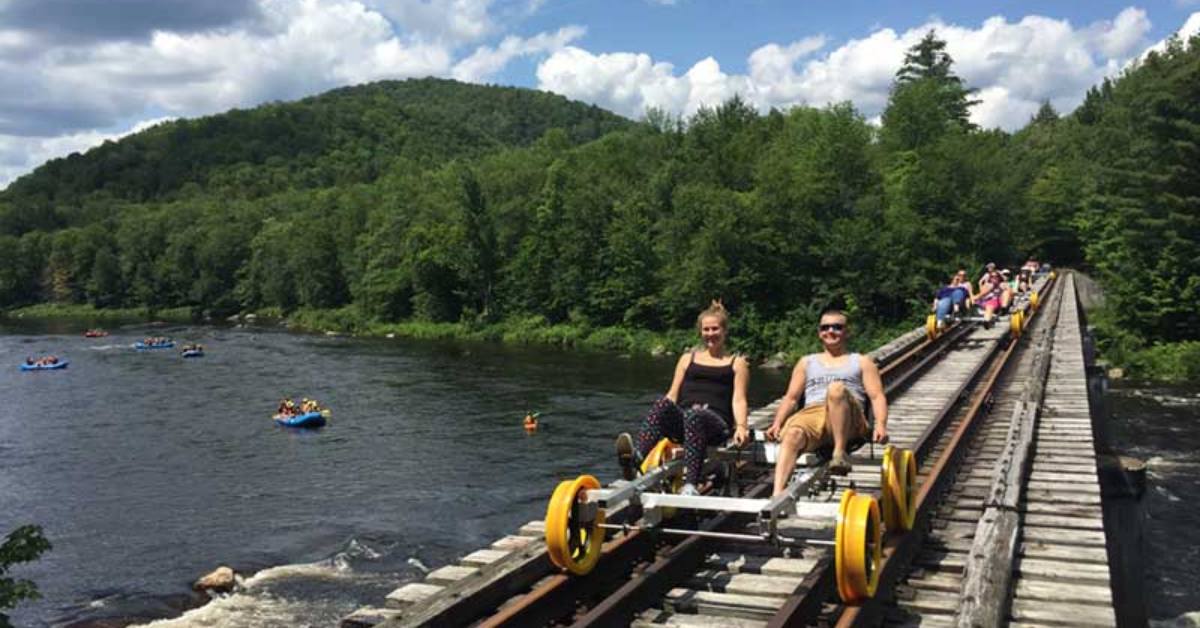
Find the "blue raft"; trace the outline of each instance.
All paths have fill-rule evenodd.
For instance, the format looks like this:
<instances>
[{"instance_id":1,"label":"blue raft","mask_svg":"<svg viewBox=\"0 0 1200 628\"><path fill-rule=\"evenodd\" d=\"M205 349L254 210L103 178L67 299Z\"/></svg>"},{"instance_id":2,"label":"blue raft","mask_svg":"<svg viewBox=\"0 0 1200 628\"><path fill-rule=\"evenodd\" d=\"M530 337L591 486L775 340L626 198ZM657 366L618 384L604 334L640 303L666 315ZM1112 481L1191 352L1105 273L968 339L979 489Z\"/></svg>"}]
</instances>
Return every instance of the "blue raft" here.
<instances>
[{"instance_id":1,"label":"blue raft","mask_svg":"<svg viewBox=\"0 0 1200 628\"><path fill-rule=\"evenodd\" d=\"M21 371L53 370L62 369L68 367L69 362L66 360L60 360L58 363L42 365L34 364L27 364L23 363L19 366Z\"/></svg>"},{"instance_id":2,"label":"blue raft","mask_svg":"<svg viewBox=\"0 0 1200 628\"><path fill-rule=\"evenodd\" d=\"M134 342L134 348L138 350L152 350L173 348L175 345L174 341L169 341L159 344L148 345L141 341Z\"/></svg>"},{"instance_id":3,"label":"blue raft","mask_svg":"<svg viewBox=\"0 0 1200 628\"><path fill-rule=\"evenodd\" d=\"M285 418L280 415L275 415L274 420L278 425L286 427L305 428L318 428L326 425L326 413L321 411L313 411Z\"/></svg>"},{"instance_id":4,"label":"blue raft","mask_svg":"<svg viewBox=\"0 0 1200 628\"><path fill-rule=\"evenodd\" d=\"M200 349L189 349L181 352L182 357L189 358L204 357L204 351Z\"/></svg>"}]
</instances>

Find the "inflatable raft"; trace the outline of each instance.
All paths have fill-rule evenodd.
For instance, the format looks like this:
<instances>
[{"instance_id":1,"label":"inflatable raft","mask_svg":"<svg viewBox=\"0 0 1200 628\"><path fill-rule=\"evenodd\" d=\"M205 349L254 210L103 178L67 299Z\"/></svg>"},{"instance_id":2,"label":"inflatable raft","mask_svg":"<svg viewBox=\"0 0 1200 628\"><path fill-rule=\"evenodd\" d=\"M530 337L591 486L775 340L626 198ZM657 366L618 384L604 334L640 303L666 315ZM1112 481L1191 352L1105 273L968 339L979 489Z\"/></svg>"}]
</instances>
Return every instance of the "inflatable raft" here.
<instances>
[{"instance_id":1,"label":"inflatable raft","mask_svg":"<svg viewBox=\"0 0 1200 628\"><path fill-rule=\"evenodd\" d=\"M153 350L173 348L175 345L174 341L168 341L163 343L148 345L141 341L134 342L135 349L140 350Z\"/></svg>"},{"instance_id":2,"label":"inflatable raft","mask_svg":"<svg viewBox=\"0 0 1200 628\"><path fill-rule=\"evenodd\" d=\"M287 427L306 428L318 428L325 425L329 410L309 412L285 418L282 414L273 416L275 422L279 425Z\"/></svg>"},{"instance_id":3,"label":"inflatable raft","mask_svg":"<svg viewBox=\"0 0 1200 628\"><path fill-rule=\"evenodd\" d=\"M84 336L88 338L94 338L105 337L109 335L109 332L102 330L95 329L91 329L84 332Z\"/></svg>"},{"instance_id":4,"label":"inflatable raft","mask_svg":"<svg viewBox=\"0 0 1200 628\"><path fill-rule=\"evenodd\" d=\"M48 370L54 370L66 368L68 366L69 362L65 360L60 360L59 362L52 364L45 364L41 365L37 364L28 364L22 363L20 366L20 370L25 371Z\"/></svg>"},{"instance_id":5,"label":"inflatable raft","mask_svg":"<svg viewBox=\"0 0 1200 628\"><path fill-rule=\"evenodd\" d=\"M190 358L203 357L205 352L201 349L189 349L181 352L182 357L186 358Z\"/></svg>"}]
</instances>

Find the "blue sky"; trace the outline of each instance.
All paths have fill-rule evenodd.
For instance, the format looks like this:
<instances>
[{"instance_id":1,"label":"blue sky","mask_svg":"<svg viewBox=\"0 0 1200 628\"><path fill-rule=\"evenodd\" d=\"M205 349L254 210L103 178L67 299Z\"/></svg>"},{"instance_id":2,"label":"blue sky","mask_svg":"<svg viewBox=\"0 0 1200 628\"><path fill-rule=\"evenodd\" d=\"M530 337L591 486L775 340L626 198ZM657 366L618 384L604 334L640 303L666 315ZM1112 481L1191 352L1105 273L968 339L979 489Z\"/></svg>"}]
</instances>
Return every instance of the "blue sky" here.
<instances>
[{"instance_id":1,"label":"blue sky","mask_svg":"<svg viewBox=\"0 0 1200 628\"><path fill-rule=\"evenodd\" d=\"M608 51L646 51L677 65L689 65L706 56L714 56L732 71L744 71L746 57L761 44L793 40L822 33L836 41L865 37L881 26L903 31L938 18L952 24L977 25L988 17L999 15L1014 20L1033 14L1068 20L1078 26L1113 18L1130 5L1146 9L1152 23L1151 37L1159 40L1179 28L1193 11L1200 11L1200 0L1191 3L1173 1L1137 3L1102 0L1042 2L969 1L965 2L884 2L811 0L748 0L741 2L682 0L671 6L644 0L550 0L543 9L523 22L519 30L526 34L553 29L566 22L585 24L589 30L581 42L585 47ZM523 72L505 73L513 84L529 84L532 78Z\"/></svg>"},{"instance_id":2,"label":"blue sky","mask_svg":"<svg viewBox=\"0 0 1200 628\"><path fill-rule=\"evenodd\" d=\"M1049 2L922 2L641 0L0 0L0 86L0 171L0 187L49 159L85 149L167 119L205 115L275 100L291 100L337 87L378 80L428 76L538 88L599 105L635 119L651 106L684 116L738 94L761 110L849 101L868 119L877 119L886 102L888 88L905 52L928 28L937 28L966 83L979 90L971 118L983 127L1011 130L1021 127L1044 100L1069 113L1091 85L1118 72L1173 32L1200 32L1200 0Z\"/></svg>"},{"instance_id":3,"label":"blue sky","mask_svg":"<svg viewBox=\"0 0 1200 628\"><path fill-rule=\"evenodd\" d=\"M744 2L679 1L671 6L644 0L566 0L556 3L552 0L541 11L524 21L519 31L529 34L555 28L565 21L587 25L588 32L581 42L600 51L632 50L653 52L656 57L677 64L690 64L706 56L714 56L735 71L744 71L747 55L762 44L823 34L837 41L864 37L882 26L902 31L936 19L955 24L976 25L991 16L1003 16L1015 21L1027 15L1039 15L1068 20L1078 26L1111 19L1129 6L1144 8L1152 21L1151 39L1162 39L1180 27L1191 13L1200 10L1200 1L1137 3L1102 0L1063 2L904 2L748 0ZM516 75L514 82L528 77Z\"/></svg>"}]
</instances>

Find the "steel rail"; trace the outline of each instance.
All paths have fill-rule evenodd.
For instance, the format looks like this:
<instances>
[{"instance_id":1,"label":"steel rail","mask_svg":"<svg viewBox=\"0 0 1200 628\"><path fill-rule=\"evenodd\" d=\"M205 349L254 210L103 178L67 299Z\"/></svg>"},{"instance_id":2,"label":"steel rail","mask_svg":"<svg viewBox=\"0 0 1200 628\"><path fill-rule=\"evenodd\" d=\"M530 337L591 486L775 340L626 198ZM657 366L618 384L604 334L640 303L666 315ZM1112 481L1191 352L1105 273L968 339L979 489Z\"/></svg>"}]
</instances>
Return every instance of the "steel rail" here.
<instances>
[{"instance_id":1,"label":"steel rail","mask_svg":"<svg viewBox=\"0 0 1200 628\"><path fill-rule=\"evenodd\" d=\"M917 495L917 516L913 529L906 533L891 536L885 544L879 570L879 584L875 596L858 606L842 606L835 625L839 628L876 625L882 620L883 602L890 600L895 584L906 572L909 565L924 541L930 519L934 516L936 502L952 480L966 451L966 444L980 424L993 399L994 388L1009 367L1017 363L1011 359L1020 345L1020 340L1027 336L1023 335L1008 344L1003 353L989 370L984 385L972 397L970 408L956 429L950 441L938 457ZM1043 289L1061 290L1052 279ZM1041 311L1036 309L1031 315L1031 321ZM1047 299L1048 304L1057 299Z\"/></svg>"},{"instance_id":2,"label":"steel rail","mask_svg":"<svg viewBox=\"0 0 1200 628\"><path fill-rule=\"evenodd\" d=\"M671 584L696 569L715 541L711 534L691 535L670 549L664 557L659 559L572 624L576 628L588 626L610 626L625 623L633 613L662 596ZM937 357L941 356L970 331L965 325L957 334L941 336L933 341L924 341L889 363L888 373L892 374L902 365L915 361L914 366L897 374L885 387L885 394L891 397L907 388L912 379L930 367ZM749 521L749 516L726 513L710 519L703 532L721 530ZM745 496L753 498L766 493L772 488L769 476L766 481L758 479Z\"/></svg>"},{"instance_id":3,"label":"steel rail","mask_svg":"<svg viewBox=\"0 0 1200 628\"><path fill-rule=\"evenodd\" d=\"M553 574L543 578L530 590L483 620L480 626L521 625L542 625L571 616L581 605L587 609L589 599L600 601L578 619L575 626L612 625L628 620L632 613L659 598L672 583L694 570L704 558L706 550L729 529L748 523L752 519L745 514L725 513L705 520L699 534L691 535L672 544L664 543L662 530L638 528L605 543L600 561L595 571L585 576ZM971 323L957 323L933 340L920 337L882 360L881 376L885 378L885 393L890 399L905 390L974 328ZM833 569L821 569L822 564L832 564L828 558L821 558L816 569L801 582L801 587L813 594L826 589L825 595L810 595L817 610L833 591L833 580L820 575ZM770 491L769 473L754 480L745 497L751 497ZM636 521L637 513L633 511L627 521ZM613 591L614 587L627 578L628 582ZM633 578L628 576L639 567Z\"/></svg>"},{"instance_id":4,"label":"steel rail","mask_svg":"<svg viewBox=\"0 0 1200 628\"><path fill-rule=\"evenodd\" d=\"M913 527L908 532L888 535L882 550L878 585L874 596L859 606L841 606L837 626L860 626L878 624L880 601L890 599L896 580L901 576L923 542L929 521L933 515L933 496L938 496L952 478L955 466L966 448L958 446L966 441L978 423L974 420L990 407L994 388L1021 339L1006 341L1002 338L996 340L986 359L979 364L920 436L913 450L919 468L938 443L945 428L952 424L965 398L970 401L965 417L960 421L948 444L942 451L917 493L917 512ZM824 603L834 594L836 585L833 560L827 559L815 567L768 623L769 628L806 625L818 616ZM1042 286L1043 291L1054 288L1055 284L1052 279Z\"/></svg>"}]
</instances>

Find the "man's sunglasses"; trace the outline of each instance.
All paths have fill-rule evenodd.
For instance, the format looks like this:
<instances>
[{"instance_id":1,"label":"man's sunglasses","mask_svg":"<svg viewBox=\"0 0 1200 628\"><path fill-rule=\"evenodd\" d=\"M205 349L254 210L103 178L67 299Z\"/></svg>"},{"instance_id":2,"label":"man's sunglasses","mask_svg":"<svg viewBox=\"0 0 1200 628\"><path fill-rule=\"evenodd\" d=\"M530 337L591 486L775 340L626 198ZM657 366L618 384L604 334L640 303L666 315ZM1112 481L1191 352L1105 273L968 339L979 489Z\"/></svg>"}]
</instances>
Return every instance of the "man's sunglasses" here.
<instances>
[{"instance_id":1,"label":"man's sunglasses","mask_svg":"<svg viewBox=\"0 0 1200 628\"><path fill-rule=\"evenodd\" d=\"M819 332L836 331L840 332L845 330L845 325L838 323L831 324L819 324Z\"/></svg>"}]
</instances>

